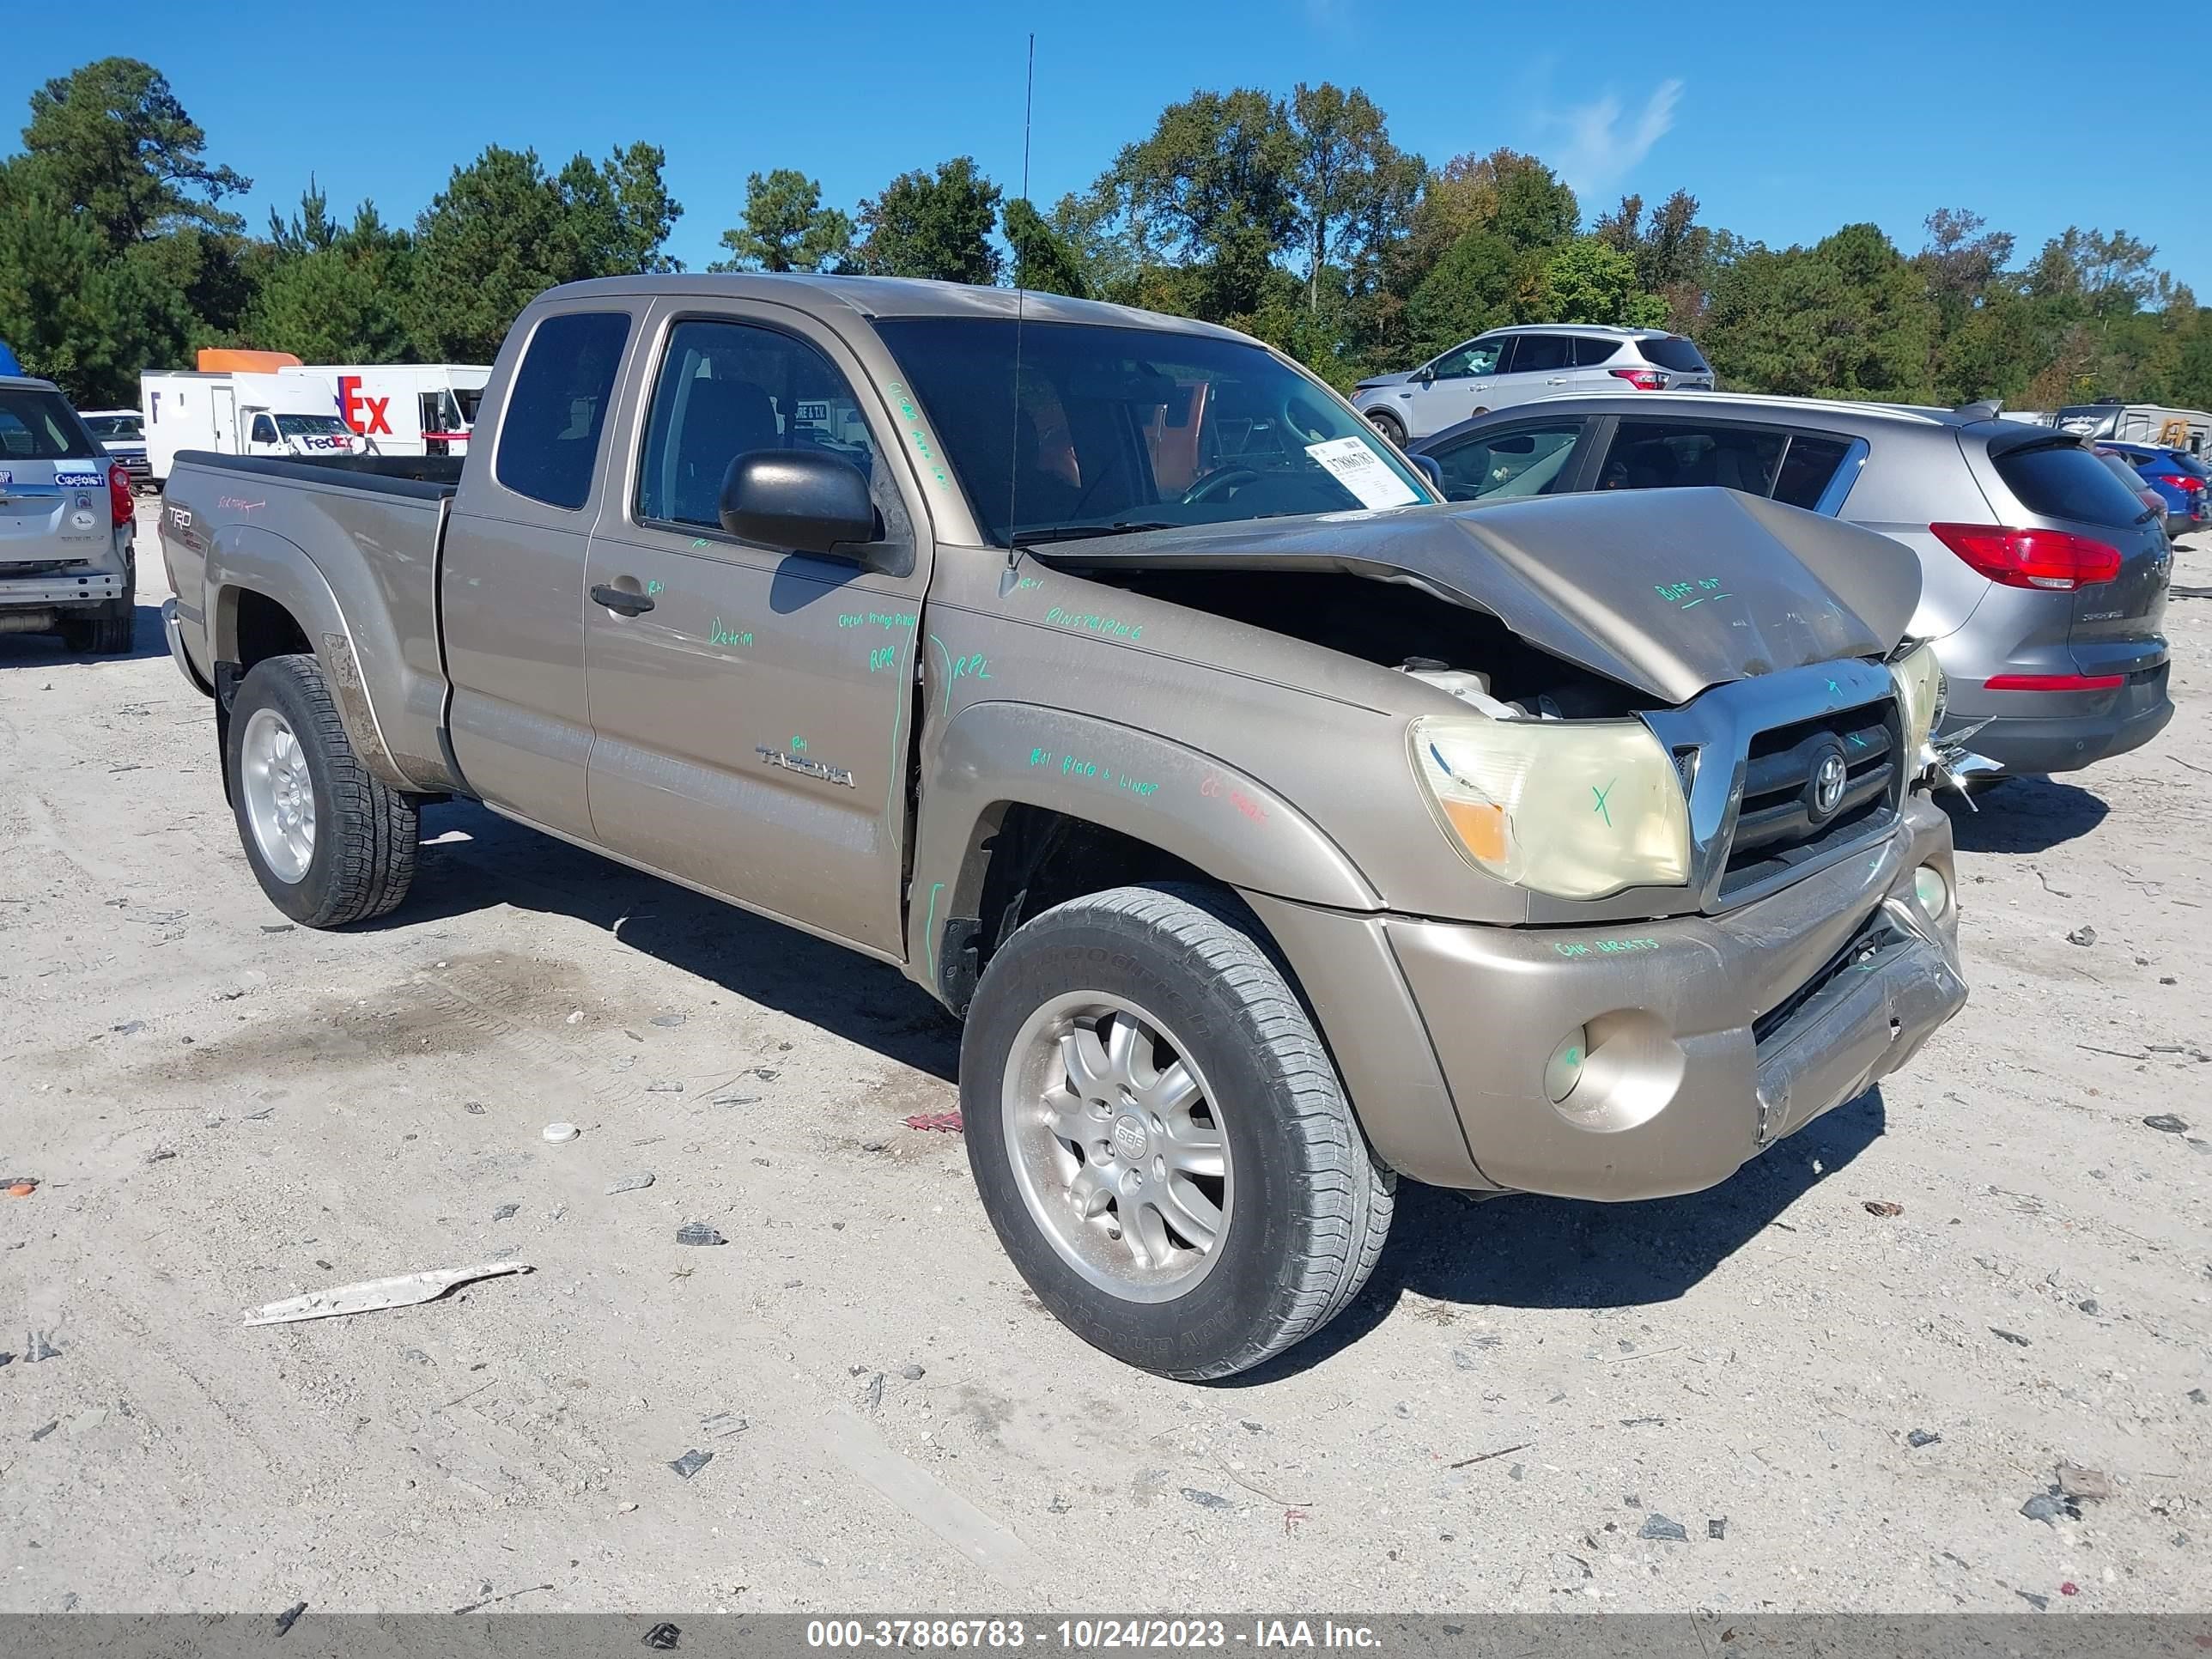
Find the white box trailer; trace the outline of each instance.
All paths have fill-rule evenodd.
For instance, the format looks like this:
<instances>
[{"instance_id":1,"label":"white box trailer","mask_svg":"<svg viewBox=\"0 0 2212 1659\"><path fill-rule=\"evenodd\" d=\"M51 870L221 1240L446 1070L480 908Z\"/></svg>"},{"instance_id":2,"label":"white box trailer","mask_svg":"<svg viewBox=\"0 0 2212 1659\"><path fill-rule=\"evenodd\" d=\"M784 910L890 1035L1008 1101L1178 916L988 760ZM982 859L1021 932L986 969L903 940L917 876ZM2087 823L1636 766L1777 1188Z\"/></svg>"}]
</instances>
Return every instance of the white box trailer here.
<instances>
[{"instance_id":1,"label":"white box trailer","mask_svg":"<svg viewBox=\"0 0 2212 1659\"><path fill-rule=\"evenodd\" d=\"M2053 422L2061 429L2087 437L2154 446L2193 455L2212 456L2212 413L2200 410L2112 402L2062 407L2054 413Z\"/></svg>"},{"instance_id":2,"label":"white box trailer","mask_svg":"<svg viewBox=\"0 0 2212 1659\"><path fill-rule=\"evenodd\" d=\"M465 454L480 400L491 373L489 367L462 365L304 365L279 372L323 389L347 427L381 454Z\"/></svg>"},{"instance_id":3,"label":"white box trailer","mask_svg":"<svg viewBox=\"0 0 2212 1659\"><path fill-rule=\"evenodd\" d=\"M338 418L329 396L280 372L153 370L141 374L142 411L149 477L156 486L165 483L177 452L202 449L220 453L302 457L367 453L368 445Z\"/></svg>"}]
</instances>

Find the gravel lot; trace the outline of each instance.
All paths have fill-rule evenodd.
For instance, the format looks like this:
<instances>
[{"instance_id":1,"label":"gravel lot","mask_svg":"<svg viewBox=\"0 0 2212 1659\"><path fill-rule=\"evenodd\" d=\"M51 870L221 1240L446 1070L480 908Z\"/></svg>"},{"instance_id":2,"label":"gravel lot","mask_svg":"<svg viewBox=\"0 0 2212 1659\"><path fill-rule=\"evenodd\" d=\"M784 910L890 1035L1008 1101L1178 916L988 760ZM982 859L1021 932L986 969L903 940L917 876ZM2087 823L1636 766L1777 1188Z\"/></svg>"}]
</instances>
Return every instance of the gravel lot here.
<instances>
[{"instance_id":1,"label":"gravel lot","mask_svg":"<svg viewBox=\"0 0 2212 1659\"><path fill-rule=\"evenodd\" d=\"M1214 1389L1158 1382L1095 1355L1041 1310L1005 1262L972 1195L960 1139L902 1122L952 1107L957 1032L893 972L510 826L471 806L433 808L416 896L386 926L335 937L283 926L246 868L216 772L210 710L168 663L150 607L131 659L70 660L50 640L0 638L0 1166L45 1183L0 1212L0 1610L695 1610L1472 1609L2172 1610L2212 1608L2212 1005L2205 994L2212 787L2212 601L2177 598L2169 613L2180 715L2155 744L2070 781L2013 782L1958 817L1972 1002L1911 1069L1700 1197L1627 1207L1413 1192L1362 1303L1275 1370ZM300 1325L240 1328L245 1307L349 1280L511 1257L534 1266L426 1306ZM2099 1474L2109 1495L2045 1503L2064 1462ZM149 514L141 513L142 608L163 598ZM2176 581L2212 586L2212 550L2190 550ZM720 1248L674 1242L694 1219L728 1236Z\"/></svg>"}]
</instances>

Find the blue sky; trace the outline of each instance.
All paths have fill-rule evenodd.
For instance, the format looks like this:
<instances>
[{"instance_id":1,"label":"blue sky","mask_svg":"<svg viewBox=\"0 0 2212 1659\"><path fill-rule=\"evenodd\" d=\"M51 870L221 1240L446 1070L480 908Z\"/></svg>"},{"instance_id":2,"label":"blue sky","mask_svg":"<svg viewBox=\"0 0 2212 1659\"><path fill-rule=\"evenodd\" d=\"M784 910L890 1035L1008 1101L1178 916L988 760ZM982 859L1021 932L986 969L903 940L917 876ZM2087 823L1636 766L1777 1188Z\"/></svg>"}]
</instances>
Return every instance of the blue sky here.
<instances>
[{"instance_id":1,"label":"blue sky","mask_svg":"<svg viewBox=\"0 0 2212 1659\"><path fill-rule=\"evenodd\" d=\"M2212 11L2181 5L2107 23L2091 8L2033 0L1973 12L1942 4L1547 6L1534 0L1300 0L1027 7L988 0L957 7L696 0L442 3L361 0L317 6L112 0L98 7L18 6L0 30L0 148L13 149L34 86L106 52L137 56L159 67L209 135L210 154L254 179L247 211L258 230L272 204L291 208L312 171L341 209L371 196L389 219L410 220L459 161L491 143L535 146L550 164L641 137L665 147L672 191L686 208L672 249L695 269L713 258L751 171L792 165L821 179L827 201L848 207L897 172L967 152L1012 191L1022 175L1022 64L1028 31L1038 35L1032 195L1043 204L1089 181L1170 101L1196 88L1329 80L1364 88L1387 112L1395 139L1433 161L1507 144L1541 154L1583 191L1586 219L1630 188L1655 201L1680 184L1702 198L1705 219L1778 246L1871 218L1911 252L1933 209L1965 206L2019 234L2023 255L2069 223L2127 230L2160 247L2159 263L2212 300L2212 222L2201 68L2212 52Z\"/></svg>"}]
</instances>

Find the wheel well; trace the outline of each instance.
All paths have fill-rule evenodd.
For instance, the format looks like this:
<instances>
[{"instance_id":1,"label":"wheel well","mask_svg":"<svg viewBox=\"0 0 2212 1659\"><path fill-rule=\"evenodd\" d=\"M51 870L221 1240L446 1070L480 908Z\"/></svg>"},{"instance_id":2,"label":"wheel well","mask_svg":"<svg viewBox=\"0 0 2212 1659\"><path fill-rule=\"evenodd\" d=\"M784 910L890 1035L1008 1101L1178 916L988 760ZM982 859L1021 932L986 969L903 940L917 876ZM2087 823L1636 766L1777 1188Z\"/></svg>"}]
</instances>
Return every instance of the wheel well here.
<instances>
[{"instance_id":1,"label":"wheel well","mask_svg":"<svg viewBox=\"0 0 2212 1659\"><path fill-rule=\"evenodd\" d=\"M270 656L295 653L313 653L313 646L298 622L278 601L253 590L241 590L236 599L235 626L236 660L240 675L258 662Z\"/></svg>"},{"instance_id":2,"label":"wheel well","mask_svg":"<svg viewBox=\"0 0 2212 1659\"><path fill-rule=\"evenodd\" d=\"M964 1010L992 955L1024 922L1059 903L1119 886L1166 880L1206 882L1212 878L1186 860L1136 837L1069 814L1021 803L1001 803L982 815L956 885L957 901L944 923L944 955L938 969L939 987L957 1012Z\"/></svg>"}]
</instances>

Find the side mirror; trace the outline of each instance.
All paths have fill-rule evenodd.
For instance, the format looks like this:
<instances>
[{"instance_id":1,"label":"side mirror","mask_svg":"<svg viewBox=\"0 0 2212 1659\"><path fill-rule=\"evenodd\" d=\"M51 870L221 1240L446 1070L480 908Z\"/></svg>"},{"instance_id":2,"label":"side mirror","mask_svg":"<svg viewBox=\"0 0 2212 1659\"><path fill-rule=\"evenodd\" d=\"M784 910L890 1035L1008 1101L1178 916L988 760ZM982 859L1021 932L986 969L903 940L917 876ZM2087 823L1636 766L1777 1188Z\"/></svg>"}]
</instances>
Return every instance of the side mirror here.
<instances>
[{"instance_id":1,"label":"side mirror","mask_svg":"<svg viewBox=\"0 0 2212 1659\"><path fill-rule=\"evenodd\" d=\"M802 553L848 558L865 565L870 562L863 550L876 538L878 518L866 478L852 464L831 455L807 451L763 450L736 456L726 471L719 496L719 520L725 531L739 539Z\"/></svg>"},{"instance_id":2,"label":"side mirror","mask_svg":"<svg viewBox=\"0 0 2212 1659\"><path fill-rule=\"evenodd\" d=\"M1432 365L1425 364L1417 371L1414 377L1417 382L1425 386L1434 382L1437 374Z\"/></svg>"}]
</instances>

